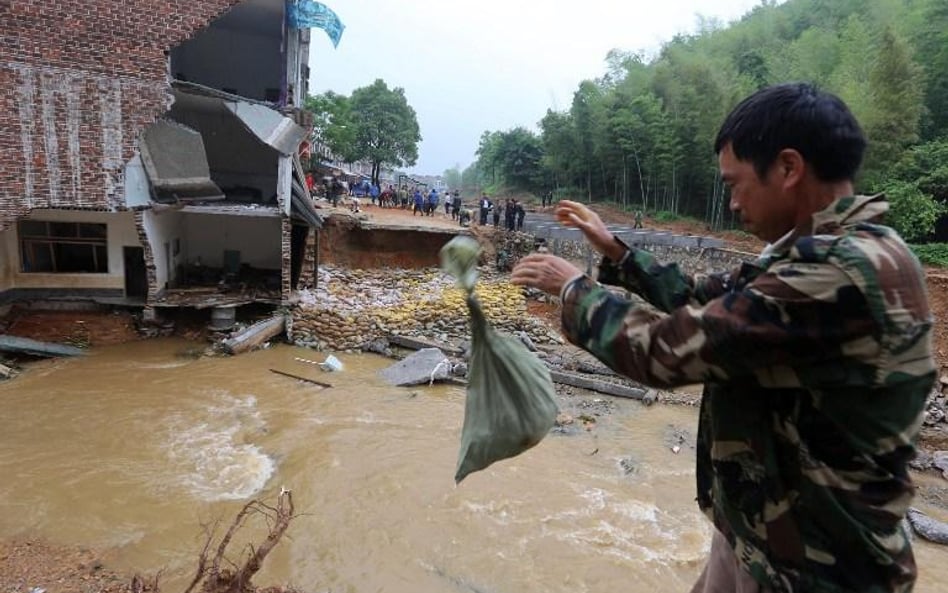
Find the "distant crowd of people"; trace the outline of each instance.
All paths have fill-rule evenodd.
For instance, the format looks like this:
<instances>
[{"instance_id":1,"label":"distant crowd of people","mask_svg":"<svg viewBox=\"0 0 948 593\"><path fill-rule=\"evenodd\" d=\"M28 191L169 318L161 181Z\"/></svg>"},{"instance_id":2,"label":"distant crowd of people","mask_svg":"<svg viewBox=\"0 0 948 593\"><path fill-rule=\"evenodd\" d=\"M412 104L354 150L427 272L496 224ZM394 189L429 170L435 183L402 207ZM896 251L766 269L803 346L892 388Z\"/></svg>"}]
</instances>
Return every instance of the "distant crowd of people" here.
<instances>
[{"instance_id":1,"label":"distant crowd of people","mask_svg":"<svg viewBox=\"0 0 948 593\"><path fill-rule=\"evenodd\" d=\"M480 225L488 225L488 218L491 217L493 222L493 227L500 227L500 221L502 216L504 220L504 224L503 228L510 231L517 230L522 230L526 212L521 201L514 199L508 199L502 204L499 203L495 204L486 194L482 194L479 203Z\"/></svg>"},{"instance_id":2,"label":"distant crowd of people","mask_svg":"<svg viewBox=\"0 0 948 593\"><path fill-rule=\"evenodd\" d=\"M511 231L523 229L526 212L522 201L508 198L503 203L495 202L486 193L482 193L474 209L465 208L459 189L439 191L436 187L428 189L418 185L402 185L395 187L392 183L383 188L366 180L350 185L338 177L326 178L325 184L314 184L312 175L307 175L307 183L311 192L317 195L324 195L335 208L343 197L348 197L348 207L354 212L360 212L363 199L368 198L372 206L411 210L414 216L434 216L442 205L444 217L449 217L463 226L469 226L474 223L475 215L480 225L486 226L492 222L493 226ZM541 195L541 207L553 205L553 192L547 192Z\"/></svg>"}]
</instances>

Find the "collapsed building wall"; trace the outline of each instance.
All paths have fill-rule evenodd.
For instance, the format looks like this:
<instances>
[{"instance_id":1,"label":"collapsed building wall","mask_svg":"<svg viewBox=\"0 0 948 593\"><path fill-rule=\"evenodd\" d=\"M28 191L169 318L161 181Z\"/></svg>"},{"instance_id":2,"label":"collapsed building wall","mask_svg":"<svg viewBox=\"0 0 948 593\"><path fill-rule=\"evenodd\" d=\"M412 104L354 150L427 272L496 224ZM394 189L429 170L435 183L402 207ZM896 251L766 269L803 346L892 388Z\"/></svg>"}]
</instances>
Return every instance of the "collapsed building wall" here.
<instances>
[{"instance_id":1,"label":"collapsed building wall","mask_svg":"<svg viewBox=\"0 0 948 593\"><path fill-rule=\"evenodd\" d=\"M196 0L186 3L163 0L133 0L126 2L65 0L55 3L36 0L18 0L0 5L4 31L0 38L0 228L6 228L13 220L35 208L79 207L113 210L124 208L124 165L133 157L141 131L168 110L170 101L167 72L167 52L233 6L240 0Z\"/></svg>"}]
</instances>

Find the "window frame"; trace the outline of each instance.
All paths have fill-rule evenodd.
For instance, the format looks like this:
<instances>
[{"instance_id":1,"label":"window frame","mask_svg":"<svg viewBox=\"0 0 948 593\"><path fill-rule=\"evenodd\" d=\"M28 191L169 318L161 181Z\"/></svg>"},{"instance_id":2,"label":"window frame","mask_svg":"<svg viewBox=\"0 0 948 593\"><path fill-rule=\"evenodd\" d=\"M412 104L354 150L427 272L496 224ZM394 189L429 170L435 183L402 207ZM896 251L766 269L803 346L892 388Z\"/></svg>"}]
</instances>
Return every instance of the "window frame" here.
<instances>
[{"instance_id":1,"label":"window frame","mask_svg":"<svg viewBox=\"0 0 948 593\"><path fill-rule=\"evenodd\" d=\"M19 252L19 272L26 274L109 274L108 239L108 224L96 222L31 220L20 220L17 225ZM62 263L57 260L57 250L69 249L69 246L80 247L88 247L91 251L92 270L60 270ZM50 269L36 270L36 255L38 249L46 249L44 261ZM39 224L45 225L43 234L37 234L36 229ZM69 235L69 225L74 227Z\"/></svg>"}]
</instances>

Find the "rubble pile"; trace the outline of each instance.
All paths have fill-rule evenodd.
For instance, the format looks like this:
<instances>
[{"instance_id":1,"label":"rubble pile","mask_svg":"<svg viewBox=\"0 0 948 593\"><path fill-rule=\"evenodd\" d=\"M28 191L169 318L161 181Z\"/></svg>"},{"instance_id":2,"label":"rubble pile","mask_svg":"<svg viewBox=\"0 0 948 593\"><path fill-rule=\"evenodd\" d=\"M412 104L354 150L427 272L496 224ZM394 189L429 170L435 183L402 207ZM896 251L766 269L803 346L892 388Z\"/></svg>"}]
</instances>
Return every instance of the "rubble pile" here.
<instances>
[{"instance_id":1,"label":"rubble pile","mask_svg":"<svg viewBox=\"0 0 948 593\"><path fill-rule=\"evenodd\" d=\"M362 270L321 266L318 272L317 289L302 293L300 302L292 313L289 332L293 343L328 350L351 350L367 348L373 341L395 335L426 338L446 343L469 340L468 314L462 291L456 288L454 279L438 269L409 270L405 269L384 269ZM495 328L506 333L525 332L534 342L547 343L562 340L553 330L541 321L526 313L526 302L522 289L509 283L484 266L476 291L486 316Z\"/></svg>"},{"instance_id":2,"label":"rubble pile","mask_svg":"<svg viewBox=\"0 0 948 593\"><path fill-rule=\"evenodd\" d=\"M928 427L935 427L944 426L943 430L948 431L948 373L943 373L929 396L924 417L924 425Z\"/></svg>"}]
</instances>

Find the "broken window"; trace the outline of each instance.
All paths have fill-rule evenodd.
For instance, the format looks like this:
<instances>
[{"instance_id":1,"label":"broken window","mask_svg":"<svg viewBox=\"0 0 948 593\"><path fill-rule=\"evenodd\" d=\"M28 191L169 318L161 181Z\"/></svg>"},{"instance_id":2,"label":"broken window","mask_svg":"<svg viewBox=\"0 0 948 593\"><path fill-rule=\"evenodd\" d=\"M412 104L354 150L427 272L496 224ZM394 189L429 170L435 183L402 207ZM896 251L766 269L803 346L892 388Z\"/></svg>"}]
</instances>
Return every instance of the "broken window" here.
<instances>
[{"instance_id":1,"label":"broken window","mask_svg":"<svg viewBox=\"0 0 948 593\"><path fill-rule=\"evenodd\" d=\"M21 270L26 273L108 273L107 225L102 223L50 222L46 221L19 221L18 228L21 250Z\"/></svg>"}]
</instances>

